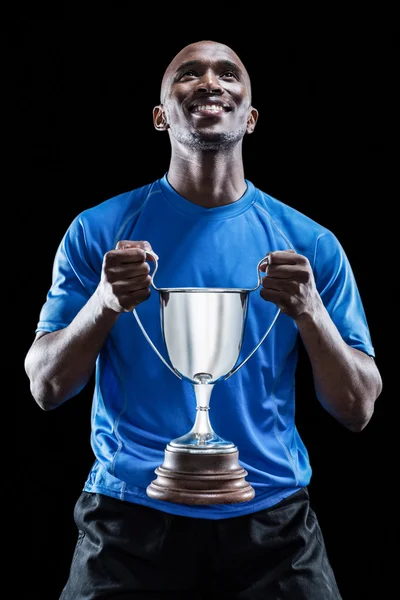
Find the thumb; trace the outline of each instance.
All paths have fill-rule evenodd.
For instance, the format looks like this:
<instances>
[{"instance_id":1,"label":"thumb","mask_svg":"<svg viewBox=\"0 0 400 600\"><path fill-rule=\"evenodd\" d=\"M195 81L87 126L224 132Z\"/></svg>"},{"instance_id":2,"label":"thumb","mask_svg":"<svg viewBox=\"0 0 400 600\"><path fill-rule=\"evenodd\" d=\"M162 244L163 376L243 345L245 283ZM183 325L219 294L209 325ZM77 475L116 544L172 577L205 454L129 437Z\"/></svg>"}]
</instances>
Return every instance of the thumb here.
<instances>
[{"instance_id":1,"label":"thumb","mask_svg":"<svg viewBox=\"0 0 400 600\"><path fill-rule=\"evenodd\" d=\"M117 250L121 249L136 248L140 248L149 254L147 258L153 259L152 253L154 254L158 260L159 256L153 251L151 245L148 241L144 240L139 241L125 240L119 240L116 246Z\"/></svg>"}]
</instances>

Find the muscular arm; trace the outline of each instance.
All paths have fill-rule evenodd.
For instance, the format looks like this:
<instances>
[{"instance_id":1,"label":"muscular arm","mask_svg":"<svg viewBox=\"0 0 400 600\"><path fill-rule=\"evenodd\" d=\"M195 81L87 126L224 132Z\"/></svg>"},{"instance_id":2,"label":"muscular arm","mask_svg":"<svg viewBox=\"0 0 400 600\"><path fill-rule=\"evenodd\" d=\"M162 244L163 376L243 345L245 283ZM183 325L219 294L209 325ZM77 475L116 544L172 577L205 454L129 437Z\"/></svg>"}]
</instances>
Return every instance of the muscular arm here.
<instances>
[{"instance_id":1,"label":"muscular arm","mask_svg":"<svg viewBox=\"0 0 400 600\"><path fill-rule=\"evenodd\" d=\"M312 271L307 258L289 250L270 253L267 263L260 268L268 270L268 276L263 278L262 297L273 302L286 314L292 317L296 323L311 364L317 397L326 410L343 425L353 431L361 431L368 423L374 413L374 404L382 389L382 380L374 360L365 353L351 347L344 341L328 313L316 288Z\"/></svg>"},{"instance_id":2,"label":"muscular arm","mask_svg":"<svg viewBox=\"0 0 400 600\"><path fill-rule=\"evenodd\" d=\"M53 409L75 395L85 386L94 370L97 357L113 325L117 320L119 313L102 306L96 292L78 314L68 327L51 333L39 332L36 337L25 359L25 369L30 381L32 394L39 406L45 410Z\"/></svg>"},{"instance_id":3,"label":"muscular arm","mask_svg":"<svg viewBox=\"0 0 400 600\"><path fill-rule=\"evenodd\" d=\"M150 293L149 285L151 280L149 274L149 266L145 259L152 257L146 253L152 250L147 242L119 242L116 249L109 252L104 256L101 279L95 292L69 325L63 329L51 333L39 332L25 358L25 369L30 381L31 392L38 405L45 410L51 410L77 394L88 382L94 370L98 355L110 331L121 313L131 311L141 302L147 299Z\"/></svg>"},{"instance_id":4,"label":"muscular arm","mask_svg":"<svg viewBox=\"0 0 400 600\"><path fill-rule=\"evenodd\" d=\"M367 425L373 414L375 401L381 393L382 383L380 375L374 360L363 352L351 347L344 342L321 301L321 306L309 314L305 313L296 319L299 331L311 364L317 397L327 411L347 428L353 431L360 431Z\"/></svg>"}]
</instances>

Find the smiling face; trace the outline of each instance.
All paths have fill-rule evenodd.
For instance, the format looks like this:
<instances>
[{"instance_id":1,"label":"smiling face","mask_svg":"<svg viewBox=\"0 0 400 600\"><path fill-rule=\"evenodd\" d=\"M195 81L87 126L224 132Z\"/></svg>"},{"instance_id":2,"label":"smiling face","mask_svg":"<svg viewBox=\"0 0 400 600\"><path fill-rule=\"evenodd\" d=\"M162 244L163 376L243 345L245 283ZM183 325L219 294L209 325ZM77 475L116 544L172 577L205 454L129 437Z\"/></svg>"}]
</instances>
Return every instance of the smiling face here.
<instances>
[{"instance_id":1,"label":"smiling face","mask_svg":"<svg viewBox=\"0 0 400 600\"><path fill-rule=\"evenodd\" d=\"M253 132L257 119L258 113L251 105L251 85L247 71L238 56L226 45L210 41L201 41L187 46L177 54L165 71L161 88L161 104L153 109L154 126L160 130L169 130L171 142L175 140L194 149L208 149L213 150L231 146L241 140L245 134Z\"/></svg>"}]
</instances>

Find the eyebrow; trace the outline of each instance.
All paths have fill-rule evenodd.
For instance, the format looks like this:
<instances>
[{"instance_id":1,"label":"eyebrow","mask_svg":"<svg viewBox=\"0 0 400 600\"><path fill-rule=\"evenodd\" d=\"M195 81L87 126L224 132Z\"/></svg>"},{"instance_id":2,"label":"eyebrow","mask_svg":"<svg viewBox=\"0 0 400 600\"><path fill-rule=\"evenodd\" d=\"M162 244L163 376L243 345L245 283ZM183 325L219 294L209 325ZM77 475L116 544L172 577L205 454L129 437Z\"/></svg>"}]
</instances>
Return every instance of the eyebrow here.
<instances>
[{"instance_id":1,"label":"eyebrow","mask_svg":"<svg viewBox=\"0 0 400 600\"><path fill-rule=\"evenodd\" d=\"M240 72L242 71L239 66L235 63L228 60L224 59L215 61L216 65L236 72ZM190 60L192 61L187 61L183 63L177 68L177 73L185 69L196 66L201 65L203 61L197 60Z\"/></svg>"}]
</instances>

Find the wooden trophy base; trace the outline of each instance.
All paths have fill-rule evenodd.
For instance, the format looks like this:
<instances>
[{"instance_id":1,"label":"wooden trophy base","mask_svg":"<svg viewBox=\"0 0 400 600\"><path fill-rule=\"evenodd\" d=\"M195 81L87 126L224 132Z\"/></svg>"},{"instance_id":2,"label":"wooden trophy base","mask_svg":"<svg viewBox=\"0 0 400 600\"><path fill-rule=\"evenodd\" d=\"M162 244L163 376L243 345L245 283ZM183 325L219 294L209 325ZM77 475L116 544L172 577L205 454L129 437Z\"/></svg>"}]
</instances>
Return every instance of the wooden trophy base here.
<instances>
[{"instance_id":1,"label":"wooden trophy base","mask_svg":"<svg viewBox=\"0 0 400 600\"><path fill-rule=\"evenodd\" d=\"M163 464L155 470L157 477L147 488L146 492L148 496L154 499L189 505L226 504L245 502L254 498L255 492L251 485L246 481L247 471L238 464L238 449L228 453L187 452L172 450L167 446Z\"/></svg>"}]
</instances>

